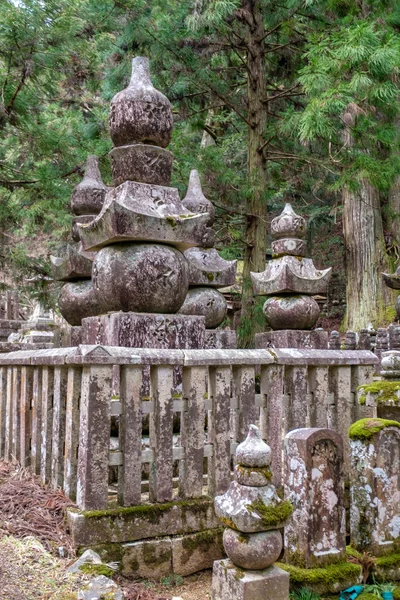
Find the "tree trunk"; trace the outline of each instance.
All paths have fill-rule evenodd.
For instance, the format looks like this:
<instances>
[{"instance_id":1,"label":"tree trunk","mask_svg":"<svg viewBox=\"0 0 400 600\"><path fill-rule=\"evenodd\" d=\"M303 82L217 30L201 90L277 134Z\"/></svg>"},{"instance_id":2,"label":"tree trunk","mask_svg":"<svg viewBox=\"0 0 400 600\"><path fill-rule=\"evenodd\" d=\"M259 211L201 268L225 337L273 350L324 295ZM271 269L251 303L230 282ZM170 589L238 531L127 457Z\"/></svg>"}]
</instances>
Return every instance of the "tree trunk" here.
<instances>
[{"instance_id":1,"label":"tree trunk","mask_svg":"<svg viewBox=\"0 0 400 600\"><path fill-rule=\"evenodd\" d=\"M389 270L389 263L385 248L379 192L366 179L360 179L358 191L346 189L343 192L343 227L346 255L346 296L347 308L345 322L346 329L358 331L371 323L376 327L390 322L395 316L393 292L383 283L382 272ZM355 123L359 110L356 105L350 103L343 118L345 125L343 136L344 143L349 149L354 145L351 130Z\"/></svg>"},{"instance_id":2,"label":"tree trunk","mask_svg":"<svg viewBox=\"0 0 400 600\"><path fill-rule=\"evenodd\" d=\"M266 92L264 44L263 37L265 33L263 18L260 8L259 0L244 0L242 5L246 15L247 33L246 37L248 82L247 89L248 115L249 124L248 129L248 177L251 194L246 201L245 210L246 216L245 235L246 249L244 259L241 320L238 328L239 348L254 347L254 333L263 330L265 323L262 313L258 310L252 291L250 272L254 271L259 272L265 269L267 223L267 206L264 198L268 180L267 168L262 149L267 121L267 106L264 101Z\"/></svg>"}]
</instances>

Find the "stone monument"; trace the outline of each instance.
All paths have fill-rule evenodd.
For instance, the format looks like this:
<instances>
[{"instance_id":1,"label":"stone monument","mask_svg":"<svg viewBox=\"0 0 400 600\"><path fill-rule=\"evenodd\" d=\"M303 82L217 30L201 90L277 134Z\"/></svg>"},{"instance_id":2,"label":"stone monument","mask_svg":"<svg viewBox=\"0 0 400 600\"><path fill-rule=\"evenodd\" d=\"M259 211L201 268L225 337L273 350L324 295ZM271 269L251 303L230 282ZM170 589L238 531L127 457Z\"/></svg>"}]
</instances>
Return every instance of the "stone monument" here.
<instances>
[{"instance_id":1,"label":"stone monument","mask_svg":"<svg viewBox=\"0 0 400 600\"><path fill-rule=\"evenodd\" d=\"M217 289L235 284L237 260L227 261L223 259L215 248L193 247L185 250L184 255L188 263L189 283L189 290L182 306L178 314L195 315L204 315L206 330L206 348L236 348L236 333L232 330L215 330L225 318L227 310L227 303L225 298ZM189 210L196 213L205 213L209 215L209 227L214 224L214 208L212 204L203 194L199 176L197 170L191 170L187 194L181 203Z\"/></svg>"},{"instance_id":2,"label":"stone monument","mask_svg":"<svg viewBox=\"0 0 400 600\"><path fill-rule=\"evenodd\" d=\"M322 271L315 268L312 259L306 257L306 244L304 238L306 231L306 220L294 212L290 204L286 204L282 213L272 220L271 233L274 240L272 244L272 257L263 273L251 273L254 294L268 296L263 309L268 323L274 331L256 335L256 348L275 347L310 348L323 349L328 348L328 334L322 330L310 331L318 319L320 311L319 306L312 296L325 293L331 273L331 268Z\"/></svg>"},{"instance_id":3,"label":"stone monument","mask_svg":"<svg viewBox=\"0 0 400 600\"><path fill-rule=\"evenodd\" d=\"M274 486L271 482L271 449L261 438L258 428L251 424L247 439L239 445L236 452L235 478L225 495L215 497L215 506L216 514L227 527L223 535L223 543L228 559L214 562L212 585L212 600L265 600L269 598L276 600L287 600L289 595L289 574L273 564L281 554L283 543L281 530L292 511L291 503L280 499Z\"/></svg>"}]
</instances>

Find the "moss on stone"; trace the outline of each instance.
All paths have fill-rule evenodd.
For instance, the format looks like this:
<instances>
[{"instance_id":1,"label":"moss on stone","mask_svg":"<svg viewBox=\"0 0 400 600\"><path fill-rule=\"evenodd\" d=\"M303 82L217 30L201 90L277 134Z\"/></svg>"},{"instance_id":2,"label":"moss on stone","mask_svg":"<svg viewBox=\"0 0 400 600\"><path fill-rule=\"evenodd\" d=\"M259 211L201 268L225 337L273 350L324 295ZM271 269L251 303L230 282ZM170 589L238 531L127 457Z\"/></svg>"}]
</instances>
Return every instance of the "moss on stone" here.
<instances>
[{"instance_id":1,"label":"moss on stone","mask_svg":"<svg viewBox=\"0 0 400 600\"><path fill-rule=\"evenodd\" d=\"M182 547L186 550L193 552L199 548L202 550L206 551L215 543L220 541L219 538L223 532L223 528L219 528L217 529L211 529L202 531L198 533L188 535L182 539Z\"/></svg>"},{"instance_id":2,"label":"moss on stone","mask_svg":"<svg viewBox=\"0 0 400 600\"><path fill-rule=\"evenodd\" d=\"M96 545L86 546L79 547L78 552L79 557L85 550L91 548L94 552L98 553L103 562L121 562L123 553L123 548L122 544L118 543L109 543L100 544Z\"/></svg>"},{"instance_id":3,"label":"moss on stone","mask_svg":"<svg viewBox=\"0 0 400 600\"><path fill-rule=\"evenodd\" d=\"M400 586L399 586L394 590L393 591L393 596L394 600L400 600Z\"/></svg>"},{"instance_id":4,"label":"moss on stone","mask_svg":"<svg viewBox=\"0 0 400 600\"><path fill-rule=\"evenodd\" d=\"M362 592L361 594L357 596L357 600L377 600L377 595L376 597L373 593L367 592Z\"/></svg>"},{"instance_id":5,"label":"moss on stone","mask_svg":"<svg viewBox=\"0 0 400 600\"><path fill-rule=\"evenodd\" d=\"M286 571L290 574L290 582L296 587L303 586L305 587L315 585L323 584L327 590L336 591L340 588L341 583L346 583L352 579L357 579L361 574L361 566L355 564L344 562L346 563L338 563L324 567L313 568L309 569L294 566L283 563L276 563L276 565Z\"/></svg>"},{"instance_id":6,"label":"moss on stone","mask_svg":"<svg viewBox=\"0 0 400 600\"><path fill-rule=\"evenodd\" d=\"M104 564L96 564L86 563L81 565L79 569L82 573L99 576L103 575L110 578L114 575L114 570Z\"/></svg>"},{"instance_id":7,"label":"moss on stone","mask_svg":"<svg viewBox=\"0 0 400 600\"><path fill-rule=\"evenodd\" d=\"M361 560L363 555L362 554L362 553L357 550L350 545L346 546L346 555L350 557L355 558L359 560Z\"/></svg>"},{"instance_id":8,"label":"moss on stone","mask_svg":"<svg viewBox=\"0 0 400 600\"><path fill-rule=\"evenodd\" d=\"M280 526L289 518L293 511L293 506L289 500L285 500L273 507L265 505L265 504L261 499L248 505L247 507L250 513L258 515L261 519L263 524L267 527Z\"/></svg>"},{"instance_id":9,"label":"moss on stone","mask_svg":"<svg viewBox=\"0 0 400 600\"><path fill-rule=\"evenodd\" d=\"M267 480L271 480L272 478L272 472L270 467L269 466L265 467L250 467L242 465L239 462L237 465L237 469L243 473L244 475L251 472L264 474L263 475Z\"/></svg>"},{"instance_id":10,"label":"moss on stone","mask_svg":"<svg viewBox=\"0 0 400 600\"><path fill-rule=\"evenodd\" d=\"M349 430L349 438L355 440L359 440L363 441L371 439L374 435L376 433L387 427L393 426L400 428L400 422L392 420L376 418L364 418L352 424Z\"/></svg>"},{"instance_id":11,"label":"moss on stone","mask_svg":"<svg viewBox=\"0 0 400 600\"><path fill-rule=\"evenodd\" d=\"M368 393L379 394L377 398L378 405L392 400L395 404L399 404L400 401L398 395L397 397L396 392L400 392L400 381L375 381L369 384L359 386L357 389L360 393L358 401L360 405L365 405L367 396Z\"/></svg>"},{"instance_id":12,"label":"moss on stone","mask_svg":"<svg viewBox=\"0 0 400 600\"><path fill-rule=\"evenodd\" d=\"M176 227L177 223L176 224L176 219L169 215L168 215L165 217L167 222L169 222L172 228Z\"/></svg>"},{"instance_id":13,"label":"moss on stone","mask_svg":"<svg viewBox=\"0 0 400 600\"><path fill-rule=\"evenodd\" d=\"M118 507L101 510L82 511L81 514L86 518L93 518L112 517L116 518L120 517L129 516L148 519L152 522L158 522L162 514L176 507L189 510L207 508L211 501L207 498L198 498L198 499L182 501L171 502L160 504L146 504L128 507Z\"/></svg>"},{"instance_id":14,"label":"moss on stone","mask_svg":"<svg viewBox=\"0 0 400 600\"><path fill-rule=\"evenodd\" d=\"M397 554L390 554L376 558L375 562L376 566L381 567L400 567L400 554L396 553Z\"/></svg>"},{"instance_id":15,"label":"moss on stone","mask_svg":"<svg viewBox=\"0 0 400 600\"><path fill-rule=\"evenodd\" d=\"M219 518L222 523L228 527L232 529L237 531L238 530L236 525L235 524L229 517L221 516Z\"/></svg>"}]
</instances>

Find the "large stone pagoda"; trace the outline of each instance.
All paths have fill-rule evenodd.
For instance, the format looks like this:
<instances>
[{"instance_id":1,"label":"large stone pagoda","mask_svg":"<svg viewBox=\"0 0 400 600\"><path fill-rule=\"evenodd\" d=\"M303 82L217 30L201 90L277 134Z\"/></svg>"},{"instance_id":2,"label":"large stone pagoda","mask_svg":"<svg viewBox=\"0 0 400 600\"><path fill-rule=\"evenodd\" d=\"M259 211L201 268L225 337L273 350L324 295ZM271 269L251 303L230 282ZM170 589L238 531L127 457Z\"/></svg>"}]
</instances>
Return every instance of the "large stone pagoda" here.
<instances>
[{"instance_id":1,"label":"large stone pagoda","mask_svg":"<svg viewBox=\"0 0 400 600\"><path fill-rule=\"evenodd\" d=\"M272 246L272 257L263 273L251 273L254 295L268 296L263 308L268 323L274 331L256 335L256 346L260 348L271 346L278 347L303 347L326 348L328 343L327 333L320 330L310 331L318 319L320 311L318 304L312 296L325 293L331 273L331 268L324 270L316 269L311 258L306 258L306 245L304 238L306 231L306 223L304 218L296 214L290 204L287 204L281 214L271 222Z\"/></svg>"},{"instance_id":2,"label":"large stone pagoda","mask_svg":"<svg viewBox=\"0 0 400 600\"><path fill-rule=\"evenodd\" d=\"M205 327L216 328L224 318L226 309L223 296L215 289L234 281L235 265L223 260L214 249L213 206L203 197L197 173L192 174L187 196L182 203L177 189L170 187L173 154L166 149L170 141L173 124L172 108L167 98L151 84L148 58L138 57L132 60L132 75L129 85L111 100L110 129L114 147L110 153L113 180L116 187L107 190L100 207L90 218L77 220L74 226L81 245L79 253L92 261L89 275L96 305L91 314L84 314L86 308L77 310L76 319L64 309L63 314L71 324L82 323L82 339L84 343L142 347L177 348L201 348L205 346ZM182 314L177 314L190 296L189 285L201 290L201 302L182 310ZM78 214L87 214L93 208L83 203ZM204 269L198 264L202 256ZM202 254L196 255L197 247Z\"/></svg>"}]
</instances>

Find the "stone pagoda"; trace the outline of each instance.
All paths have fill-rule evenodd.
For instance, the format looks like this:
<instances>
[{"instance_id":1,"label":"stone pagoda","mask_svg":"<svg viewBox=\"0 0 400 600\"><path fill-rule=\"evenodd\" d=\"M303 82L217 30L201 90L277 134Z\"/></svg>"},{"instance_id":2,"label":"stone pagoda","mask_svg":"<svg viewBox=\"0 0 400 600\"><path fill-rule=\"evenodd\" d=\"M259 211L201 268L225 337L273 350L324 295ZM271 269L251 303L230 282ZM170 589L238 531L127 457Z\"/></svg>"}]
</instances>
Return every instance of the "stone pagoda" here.
<instances>
[{"instance_id":1,"label":"stone pagoda","mask_svg":"<svg viewBox=\"0 0 400 600\"><path fill-rule=\"evenodd\" d=\"M55 280L65 282L61 290L58 303L61 314L71 326L80 326L82 319L99 314L100 309L91 279L92 266L95 253L85 251L79 238L78 224L92 221L101 210L103 205L106 193L108 189L102 181L98 165L98 158L90 154L87 159L85 172L83 180L74 189L71 198L71 208L73 215L72 237L73 241L67 244L61 257L51 257L53 276Z\"/></svg>"},{"instance_id":2,"label":"stone pagoda","mask_svg":"<svg viewBox=\"0 0 400 600\"><path fill-rule=\"evenodd\" d=\"M181 202L177 189L170 187L173 154L166 149L170 141L173 124L172 108L167 98L153 87L150 79L148 58L138 57L132 60L132 76L128 86L111 100L110 129L114 147L110 153L114 187L109 189L93 173L93 164L73 194L72 207L75 214L74 233L78 246L69 245L65 258L53 260L57 278L66 282L60 296L60 311L71 325L81 325L82 343L135 347L182 348L205 348L206 327L215 328L224 318L226 309L222 295L215 288L234 280L235 265L224 261L214 249L213 206L203 197L197 174L193 174L185 201ZM188 297L190 285L202 290L200 303L177 314ZM204 270L199 266L191 253L195 247L204 255ZM93 187L87 186L88 177L100 187L103 193L95 195Z\"/></svg>"},{"instance_id":3,"label":"stone pagoda","mask_svg":"<svg viewBox=\"0 0 400 600\"><path fill-rule=\"evenodd\" d=\"M251 273L254 295L268 296L263 308L267 321L273 331L256 335L256 348L274 347L311 348L323 349L328 347L328 333L321 330L310 331L319 318L320 309L313 296L325 293L331 273L331 268L324 270L316 269L311 258L306 258L306 244L304 238L306 231L306 220L294 212L290 204L287 204L281 214L272 220L271 226L272 242L272 257L263 273Z\"/></svg>"},{"instance_id":4,"label":"stone pagoda","mask_svg":"<svg viewBox=\"0 0 400 600\"><path fill-rule=\"evenodd\" d=\"M283 548L282 528L292 512L292 506L288 500L284 501L279 498L276 488L271 482L271 449L262 439L258 428L254 425L250 425L249 434L245 441L238 446L236 453L235 479L225 494L214 499L216 514L226 526L223 536L223 543L228 559L214 562L212 584L213 600L263 600L270 597L276 600L287 600L289 595L289 573L275 566L274 562L278 560Z\"/></svg>"}]
</instances>

